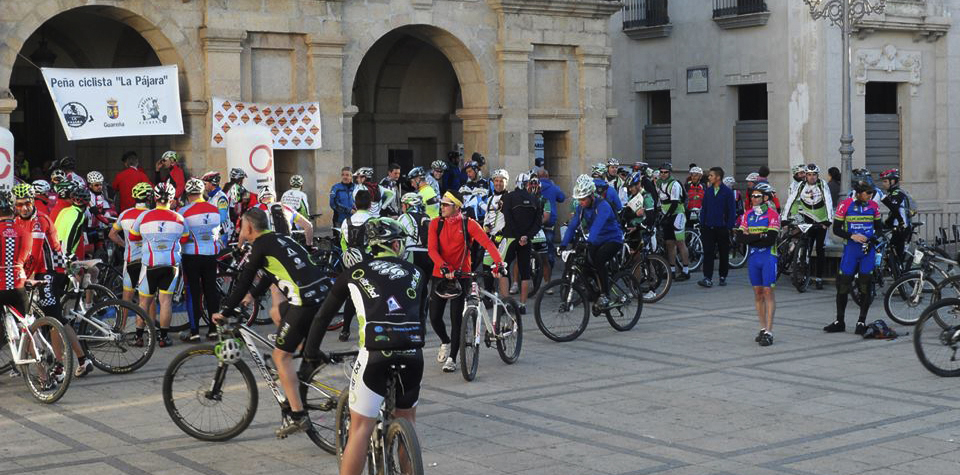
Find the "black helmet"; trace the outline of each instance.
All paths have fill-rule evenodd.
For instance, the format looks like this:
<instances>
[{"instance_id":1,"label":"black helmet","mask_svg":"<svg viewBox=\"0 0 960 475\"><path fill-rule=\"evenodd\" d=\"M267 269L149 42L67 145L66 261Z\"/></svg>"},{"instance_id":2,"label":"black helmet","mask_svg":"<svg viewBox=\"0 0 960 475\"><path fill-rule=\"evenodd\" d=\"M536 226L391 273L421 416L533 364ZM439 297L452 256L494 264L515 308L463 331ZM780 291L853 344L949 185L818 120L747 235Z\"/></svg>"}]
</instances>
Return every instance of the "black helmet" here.
<instances>
[{"instance_id":1,"label":"black helmet","mask_svg":"<svg viewBox=\"0 0 960 475\"><path fill-rule=\"evenodd\" d=\"M471 157L472 161L476 162L479 167L483 167L485 164L485 158L483 155L478 152L474 152Z\"/></svg>"},{"instance_id":2,"label":"black helmet","mask_svg":"<svg viewBox=\"0 0 960 475\"><path fill-rule=\"evenodd\" d=\"M426 176L426 172L423 168L418 166L408 171L407 178L412 179Z\"/></svg>"},{"instance_id":3,"label":"black helmet","mask_svg":"<svg viewBox=\"0 0 960 475\"><path fill-rule=\"evenodd\" d=\"M461 295L463 291L458 281L453 279L443 279L436 286L434 292L438 297L445 299L452 299Z\"/></svg>"},{"instance_id":4,"label":"black helmet","mask_svg":"<svg viewBox=\"0 0 960 475\"><path fill-rule=\"evenodd\" d=\"M875 189L873 184L863 179L859 179L861 180L854 181L852 185L853 190L857 193L868 192L873 192Z\"/></svg>"},{"instance_id":5,"label":"black helmet","mask_svg":"<svg viewBox=\"0 0 960 475\"><path fill-rule=\"evenodd\" d=\"M76 167L76 162L74 158L70 156L66 156L61 158L59 162L59 168L72 170Z\"/></svg>"},{"instance_id":6,"label":"black helmet","mask_svg":"<svg viewBox=\"0 0 960 475\"><path fill-rule=\"evenodd\" d=\"M659 170L663 170L672 171L673 167L671 162L664 162L661 166L660 164Z\"/></svg>"},{"instance_id":7,"label":"black helmet","mask_svg":"<svg viewBox=\"0 0 960 475\"><path fill-rule=\"evenodd\" d=\"M78 184L71 180L65 180L58 183L54 184L53 189L57 194L59 198L66 199L71 197L74 190L78 188Z\"/></svg>"},{"instance_id":8,"label":"black helmet","mask_svg":"<svg viewBox=\"0 0 960 475\"><path fill-rule=\"evenodd\" d=\"M80 187L76 187L71 193L71 198L84 201L90 201L91 195L88 189Z\"/></svg>"},{"instance_id":9,"label":"black helmet","mask_svg":"<svg viewBox=\"0 0 960 475\"><path fill-rule=\"evenodd\" d=\"M365 225L365 232L368 245L373 246L391 243L405 238L406 234L398 221L391 218L374 218L367 221Z\"/></svg>"}]
</instances>

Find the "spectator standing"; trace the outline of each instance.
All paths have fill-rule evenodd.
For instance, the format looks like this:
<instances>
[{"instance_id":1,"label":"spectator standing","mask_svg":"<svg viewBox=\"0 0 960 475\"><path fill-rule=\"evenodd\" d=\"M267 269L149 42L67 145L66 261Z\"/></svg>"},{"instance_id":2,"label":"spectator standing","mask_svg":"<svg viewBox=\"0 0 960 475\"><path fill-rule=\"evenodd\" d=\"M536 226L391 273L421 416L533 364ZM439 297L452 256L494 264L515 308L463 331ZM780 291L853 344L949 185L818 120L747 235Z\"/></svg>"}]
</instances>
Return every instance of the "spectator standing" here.
<instances>
[{"instance_id":1,"label":"spectator standing","mask_svg":"<svg viewBox=\"0 0 960 475\"><path fill-rule=\"evenodd\" d=\"M723 184L724 172L721 167L712 167L707 174L708 186L704 191L700 216L701 226L701 234L704 250L703 272L704 278L697 283L703 287L712 287L714 258L719 254L719 286L725 286L729 268L729 240L731 231L736 225L736 199L732 190Z\"/></svg>"},{"instance_id":2,"label":"spectator standing","mask_svg":"<svg viewBox=\"0 0 960 475\"><path fill-rule=\"evenodd\" d=\"M139 158L136 152L132 151L128 151L123 154L122 159L125 169L118 173L114 179L111 186L118 195L118 201L119 205L116 211L120 212L135 207L136 201L132 196L132 190L135 185L139 183L148 183L153 187L153 182L151 182L144 170L139 167Z\"/></svg>"},{"instance_id":3,"label":"spectator standing","mask_svg":"<svg viewBox=\"0 0 960 475\"><path fill-rule=\"evenodd\" d=\"M334 229L340 228L344 219L350 216L354 205L354 199L353 197L354 185L350 166L341 168L341 181L331 187L329 204L333 214L333 223Z\"/></svg>"}]
</instances>

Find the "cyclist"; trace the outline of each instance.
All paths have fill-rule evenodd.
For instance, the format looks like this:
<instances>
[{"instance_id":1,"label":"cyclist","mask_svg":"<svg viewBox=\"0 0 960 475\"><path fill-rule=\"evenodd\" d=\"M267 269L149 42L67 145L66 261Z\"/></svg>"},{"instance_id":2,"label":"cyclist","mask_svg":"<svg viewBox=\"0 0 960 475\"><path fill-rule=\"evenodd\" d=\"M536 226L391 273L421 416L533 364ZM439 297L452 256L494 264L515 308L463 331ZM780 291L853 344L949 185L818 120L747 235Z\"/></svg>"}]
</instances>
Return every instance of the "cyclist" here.
<instances>
[{"instance_id":1,"label":"cyclist","mask_svg":"<svg viewBox=\"0 0 960 475\"><path fill-rule=\"evenodd\" d=\"M489 195L490 191L490 185L488 181L482 178L482 174L480 170L481 166L478 162L473 160L466 163L464 168L467 177L467 181L459 190L464 199L463 208L469 218L482 222L484 218L483 204Z\"/></svg>"},{"instance_id":2,"label":"cyclist","mask_svg":"<svg viewBox=\"0 0 960 475\"><path fill-rule=\"evenodd\" d=\"M684 205L684 188L682 184L671 176L672 166L671 162L666 162L659 167L660 174L657 184L663 216L661 223L668 261L677 281L689 280L689 255L685 241L686 217ZM683 265L681 274L677 274L675 266L676 260L676 255L678 251Z\"/></svg>"},{"instance_id":3,"label":"cyclist","mask_svg":"<svg viewBox=\"0 0 960 475\"><path fill-rule=\"evenodd\" d=\"M614 213L619 213L622 208L622 203L616 190L610 187L610 185L604 180L599 178L595 178L594 181L596 189L596 194L609 203L614 211Z\"/></svg>"},{"instance_id":4,"label":"cyclist","mask_svg":"<svg viewBox=\"0 0 960 475\"><path fill-rule=\"evenodd\" d=\"M467 182L467 178L465 173L462 169L462 161L463 157L461 151L452 151L447 153L447 167L440 182L440 196L451 190L459 190L462 184Z\"/></svg>"},{"instance_id":5,"label":"cyclist","mask_svg":"<svg viewBox=\"0 0 960 475\"><path fill-rule=\"evenodd\" d=\"M188 308L190 328L180 335L182 341L191 342L199 342L199 323L205 307L208 313L213 313L219 308L220 298L217 280L217 256L221 249L219 235L221 231L220 212L217 206L204 200L204 182L196 178L191 178L186 183L184 189L187 205L179 209L178 213L182 216L189 234L188 239L182 246L182 269L186 279L189 302ZM208 339L212 339L216 327L208 321Z\"/></svg>"},{"instance_id":6,"label":"cyclist","mask_svg":"<svg viewBox=\"0 0 960 475\"><path fill-rule=\"evenodd\" d=\"M256 195L245 188L243 182L247 175L241 168L231 168L229 174L230 181L224 186L223 191L229 197L230 219L231 224L239 221L241 215L248 209L256 204Z\"/></svg>"},{"instance_id":7,"label":"cyclist","mask_svg":"<svg viewBox=\"0 0 960 475\"><path fill-rule=\"evenodd\" d=\"M391 366L397 366L398 381L394 416L404 418L414 423L424 365L422 350L424 329L420 322L420 295L426 292L426 275L413 265L403 260L404 234L396 220L381 218L369 221L366 226L367 240L376 253L374 259L363 263L353 270L347 270L337 279L310 330L310 335L305 346L305 359L321 360L318 353L327 326L340 307L349 300L358 308L360 330L359 351L350 384L350 425L347 443L342 455L340 474L357 475L362 472L366 459L370 437L374 429L381 405L387 393L387 384ZM385 343L374 337L379 326L408 327L408 332Z\"/></svg>"},{"instance_id":8,"label":"cyclist","mask_svg":"<svg viewBox=\"0 0 960 475\"><path fill-rule=\"evenodd\" d=\"M431 275L433 270L433 262L428 255L427 240L431 218L425 213L421 196L416 193L405 193L402 198L403 213L397 221L406 233L406 256L408 261L412 263L426 276ZM421 321L426 321L427 299L429 295L425 292L421 292Z\"/></svg>"},{"instance_id":9,"label":"cyclist","mask_svg":"<svg viewBox=\"0 0 960 475\"><path fill-rule=\"evenodd\" d=\"M739 222L739 218L744 214L744 208L743 195L740 190L735 188L736 184L735 177L731 176L725 176L722 183L733 191L735 199L736 207L737 222Z\"/></svg>"},{"instance_id":10,"label":"cyclist","mask_svg":"<svg viewBox=\"0 0 960 475\"><path fill-rule=\"evenodd\" d=\"M87 174L88 189L91 195L91 201L88 210L91 214L90 227L87 233L87 239L88 243L98 249L102 248L104 244L105 233L109 230L115 217L113 206L107 196L103 186L104 178L100 172L92 171Z\"/></svg>"},{"instance_id":11,"label":"cyclist","mask_svg":"<svg viewBox=\"0 0 960 475\"><path fill-rule=\"evenodd\" d=\"M290 188L282 194L280 201L294 210L302 216L307 217L310 215L309 208L309 201L307 196L302 190L305 181L301 175L292 175L289 180Z\"/></svg>"},{"instance_id":12,"label":"cyclist","mask_svg":"<svg viewBox=\"0 0 960 475\"><path fill-rule=\"evenodd\" d=\"M854 184L861 181L868 183L874 190L873 201L877 203L878 207L882 204L882 201L885 195L879 187L878 188L873 180L871 172L865 168L860 168L852 171L851 178L851 189L848 194L848 198L855 198L856 192L853 187Z\"/></svg>"},{"instance_id":13,"label":"cyclist","mask_svg":"<svg viewBox=\"0 0 960 475\"><path fill-rule=\"evenodd\" d=\"M304 230L304 234L307 243L313 242L313 226L308 219L299 213L293 208L282 203L275 203L276 195L273 189L268 186L264 186L259 190L258 197L258 204L253 207L260 209L266 213L270 222L270 230L286 235L290 235L294 225Z\"/></svg>"},{"instance_id":14,"label":"cyclist","mask_svg":"<svg viewBox=\"0 0 960 475\"><path fill-rule=\"evenodd\" d=\"M341 170L341 181L333 185L330 192L329 205L333 213L333 226L334 230L338 229L346 218L350 216L354 203L353 194L355 186L352 180L351 167L343 167Z\"/></svg>"},{"instance_id":15,"label":"cyclist","mask_svg":"<svg viewBox=\"0 0 960 475\"><path fill-rule=\"evenodd\" d=\"M601 177L615 190L619 190L623 186L624 182L619 175L619 170L620 164L618 159L614 158L607 159L607 162L605 172Z\"/></svg>"},{"instance_id":16,"label":"cyclist","mask_svg":"<svg viewBox=\"0 0 960 475\"><path fill-rule=\"evenodd\" d=\"M493 186L493 192L488 198L485 204L483 227L486 233L498 248L501 257L506 254L508 241L504 239L504 229L506 225L505 214L503 210L503 198L507 195L506 185L509 181L509 172L504 169L496 169L491 176ZM493 256L489 253L485 253L483 264L490 268L493 264ZM493 279L485 276L486 289L493 291Z\"/></svg>"},{"instance_id":17,"label":"cyclist","mask_svg":"<svg viewBox=\"0 0 960 475\"><path fill-rule=\"evenodd\" d=\"M433 186L429 185L425 171L420 167L415 167L408 172L408 179L412 187L420 197L425 208L425 213L432 219L438 217L440 211L439 198Z\"/></svg>"},{"instance_id":18,"label":"cyclist","mask_svg":"<svg viewBox=\"0 0 960 475\"><path fill-rule=\"evenodd\" d=\"M628 193L628 199L621 213L622 220L629 234L636 230L647 229L651 229L655 224L657 215L653 197L642 187L642 173L638 172L634 173L627 187Z\"/></svg>"},{"instance_id":19,"label":"cyclist","mask_svg":"<svg viewBox=\"0 0 960 475\"><path fill-rule=\"evenodd\" d=\"M73 191L80 187L74 182L70 180L63 180L53 186L53 187L57 195L57 201L51 209L50 216L52 220L56 221L61 211L69 207L73 204L71 198Z\"/></svg>"},{"instance_id":20,"label":"cyclist","mask_svg":"<svg viewBox=\"0 0 960 475\"><path fill-rule=\"evenodd\" d=\"M456 359L459 348L464 303L470 284L470 278L458 278L455 271L470 272L472 268L470 248L472 241L476 241L492 255L497 271L503 267L502 259L496 247L476 221L461 213L464 198L455 191L447 191L441 201L441 216L431 220L428 237L428 251L434 265L429 310L431 325L442 342L436 360L442 364L443 373L456 371ZM450 315L453 340L447 333L443 318L443 313L448 300L450 301Z\"/></svg>"},{"instance_id":21,"label":"cyclist","mask_svg":"<svg viewBox=\"0 0 960 475\"><path fill-rule=\"evenodd\" d=\"M447 168L447 164L441 160L435 160L431 165L431 171L426 177L427 184L433 188L436 195L439 196L446 190L442 189L441 184L444 173Z\"/></svg>"},{"instance_id":22,"label":"cyclist","mask_svg":"<svg viewBox=\"0 0 960 475\"><path fill-rule=\"evenodd\" d=\"M221 176L219 172L213 171L209 171L200 178L204 184L205 197L206 201L216 206L220 217L220 234L222 243L225 244L230 241L234 231L234 227L229 215L229 199L224 191L220 188Z\"/></svg>"},{"instance_id":23,"label":"cyclist","mask_svg":"<svg viewBox=\"0 0 960 475\"><path fill-rule=\"evenodd\" d=\"M180 200L184 191L185 181L185 177L183 169L179 164L181 157L176 151L168 150L162 154L156 166L157 172L157 183L164 181L170 182L175 188L174 200Z\"/></svg>"},{"instance_id":24,"label":"cyclist","mask_svg":"<svg viewBox=\"0 0 960 475\"><path fill-rule=\"evenodd\" d=\"M703 201L706 189L702 181L703 175L703 168L696 166L689 168L688 177L685 188L687 199L685 205L688 222L699 222L699 216L703 205Z\"/></svg>"},{"instance_id":25,"label":"cyclist","mask_svg":"<svg viewBox=\"0 0 960 475\"><path fill-rule=\"evenodd\" d=\"M88 224L87 211L90 200L90 194L87 189L77 187L74 183L70 196L70 200L62 200L71 205L60 211L54 221L61 247L68 261L74 257L83 259L83 248L80 244L83 240L83 231ZM90 269L92 275L95 269Z\"/></svg>"},{"instance_id":26,"label":"cyclist","mask_svg":"<svg viewBox=\"0 0 960 475\"><path fill-rule=\"evenodd\" d=\"M374 217L370 211L372 201L369 192L365 189L361 189L354 198L354 205L356 209L353 215L343 221L340 230L343 267L347 269L352 267L369 258L364 228L366 222ZM349 304L344 309L344 322L339 335L339 340L343 342L348 341L350 334L350 325L356 310Z\"/></svg>"},{"instance_id":27,"label":"cyclist","mask_svg":"<svg viewBox=\"0 0 960 475\"><path fill-rule=\"evenodd\" d=\"M532 250L541 254L542 259L543 281L545 284L551 280L552 264L549 253L551 244L547 242L546 231L545 229L550 220L551 212L551 204L549 200L542 195L542 190L539 177L532 172L530 178L527 184L527 190L534 198L540 210L540 214L539 218L540 222L541 230L533 240L532 242L534 246ZM539 276L531 276L535 278L539 278ZM540 171L545 170L540 167Z\"/></svg>"},{"instance_id":28,"label":"cyclist","mask_svg":"<svg viewBox=\"0 0 960 475\"><path fill-rule=\"evenodd\" d=\"M188 239L190 232L182 215L170 209L170 205L175 199L176 190L173 185L163 181L153 189L157 208L140 213L129 232L129 242L142 242L141 261L142 265L138 291L140 296L140 306L150 312L153 319L156 312L152 305L159 290L159 315L155 319L159 325L160 331L158 342L159 347L167 347L173 344L168 334L172 315L172 306L173 294L178 284L182 245Z\"/></svg>"},{"instance_id":29,"label":"cyclist","mask_svg":"<svg viewBox=\"0 0 960 475\"><path fill-rule=\"evenodd\" d=\"M598 300L597 305L601 309L608 307L610 302L607 296L609 292L610 280L605 263L611 262L622 248L623 236L618 223L616 214L607 202L596 195L596 182L587 175L581 175L577 180L573 192L573 198L578 201L577 207L570 221L565 235L561 243L561 249L565 248L570 245L578 228L583 228L585 237L588 244L588 253L589 261L600 279L602 294Z\"/></svg>"},{"instance_id":30,"label":"cyclist","mask_svg":"<svg viewBox=\"0 0 960 475\"><path fill-rule=\"evenodd\" d=\"M773 195L773 188L767 183L760 183L748 193L753 204L740 220L737 235L740 242L749 246L748 273L754 292L755 303L761 328L755 340L761 346L768 346L773 343L772 322L776 307L774 293L774 289L777 276L777 242L780 226L779 215L771 205L770 200Z\"/></svg>"},{"instance_id":31,"label":"cyclist","mask_svg":"<svg viewBox=\"0 0 960 475\"><path fill-rule=\"evenodd\" d=\"M282 289L286 300L281 307L282 316L276 334L276 347L273 351L272 357L279 374L279 379L291 409L291 415L275 433L279 439L311 427L310 420L303 408L299 393L299 385L293 363L293 354L310 331L310 327L325 295L322 288L323 276L319 267L314 263L305 249L290 237L269 230L269 219L263 210L252 208L243 214L240 224L239 239L241 243L251 242L251 246L243 268L235 280L231 293L223 300L220 312L211 316L215 322L226 316L234 316L236 308L251 289L255 277L261 270Z\"/></svg>"},{"instance_id":32,"label":"cyclist","mask_svg":"<svg viewBox=\"0 0 960 475\"><path fill-rule=\"evenodd\" d=\"M384 214L389 217L397 217L400 213L401 206L400 202L402 191L400 182L401 168L399 164L393 163L389 163L387 174L379 183L380 187L390 192L389 196L386 193L383 208Z\"/></svg>"},{"instance_id":33,"label":"cyclist","mask_svg":"<svg viewBox=\"0 0 960 475\"><path fill-rule=\"evenodd\" d=\"M35 192L35 206L37 210L49 216L51 205L56 203L56 194L51 192L51 184L45 180L36 180L32 182Z\"/></svg>"},{"instance_id":34,"label":"cyclist","mask_svg":"<svg viewBox=\"0 0 960 475\"><path fill-rule=\"evenodd\" d=\"M913 229L911 216L913 208L912 198L900 187L900 173L898 169L885 170L880 176L883 185L887 192L882 202L889 210L888 218L885 222L885 226L893 230L891 237L890 244L899 262L903 262L905 258L904 253L905 246L912 236Z\"/></svg>"},{"instance_id":35,"label":"cyclist","mask_svg":"<svg viewBox=\"0 0 960 475\"><path fill-rule=\"evenodd\" d=\"M789 196L793 196L798 188L800 188L806 180L806 171L807 165L803 164L799 164L792 167L792 175L793 181L790 183L788 195L788 203L789 201ZM785 209L788 213L790 210L789 204Z\"/></svg>"},{"instance_id":36,"label":"cyclist","mask_svg":"<svg viewBox=\"0 0 960 475\"><path fill-rule=\"evenodd\" d=\"M76 161L72 156L64 156L59 162L57 168L61 169L65 176L65 179L76 183L80 187L86 188L87 184L82 176L75 171Z\"/></svg>"},{"instance_id":37,"label":"cyclist","mask_svg":"<svg viewBox=\"0 0 960 475\"><path fill-rule=\"evenodd\" d=\"M826 267L825 244L824 244L827 231L833 220L834 207L829 189L825 182L819 178L820 168L812 163L804 167L804 181L797 186L791 186L791 191L785 204L784 213L786 219L800 221L814 225L810 230L810 249L815 248L817 252L815 285L818 290L823 288L822 278Z\"/></svg>"},{"instance_id":38,"label":"cyclist","mask_svg":"<svg viewBox=\"0 0 960 475\"><path fill-rule=\"evenodd\" d=\"M517 178L516 189L506 194L502 201L502 208L505 220L504 233L506 244L506 252L502 254L505 262L509 265L516 261L518 266L520 284L519 288L520 300L519 310L520 314L526 314L526 304L531 278L531 250L533 246L532 242L539 232L543 218L543 210L538 199L533 196L527 189L528 184L531 180L530 174L522 173ZM504 276L500 280L501 293L506 294L508 279ZM513 285L516 286L516 280Z\"/></svg>"},{"instance_id":39,"label":"cyclist","mask_svg":"<svg viewBox=\"0 0 960 475\"><path fill-rule=\"evenodd\" d=\"M858 274L856 283L862 295L859 317L855 332L861 336L866 330L865 320L873 297L871 291L873 270L875 266L875 250L872 239L879 234L882 224L878 204L872 199L875 194L875 188L871 182L862 179L854 184L855 197L845 199L838 207L834 216L833 229L834 234L846 240L844 247L837 279L837 317L834 322L824 327L824 331L830 333L845 331L844 315L849 293L854 282L854 275Z\"/></svg>"},{"instance_id":40,"label":"cyclist","mask_svg":"<svg viewBox=\"0 0 960 475\"><path fill-rule=\"evenodd\" d=\"M370 212L374 217L379 217L384 203L390 202L393 197L393 191L385 188L377 184L374 180L374 170L369 167L361 167L354 174L358 186L354 189L353 194L354 200L360 190L365 189L370 193L371 199Z\"/></svg>"},{"instance_id":41,"label":"cyclist","mask_svg":"<svg viewBox=\"0 0 960 475\"><path fill-rule=\"evenodd\" d=\"M141 182L132 187L131 196L135 203L134 207L123 211L113 225L109 238L119 246L124 247L123 287L122 292L123 301L133 302L140 280L142 267L142 240L132 241L130 234L134 224L140 215L149 210L148 204L153 198L153 188L148 182ZM135 346L143 346L143 330L138 329L135 339Z\"/></svg>"}]
</instances>

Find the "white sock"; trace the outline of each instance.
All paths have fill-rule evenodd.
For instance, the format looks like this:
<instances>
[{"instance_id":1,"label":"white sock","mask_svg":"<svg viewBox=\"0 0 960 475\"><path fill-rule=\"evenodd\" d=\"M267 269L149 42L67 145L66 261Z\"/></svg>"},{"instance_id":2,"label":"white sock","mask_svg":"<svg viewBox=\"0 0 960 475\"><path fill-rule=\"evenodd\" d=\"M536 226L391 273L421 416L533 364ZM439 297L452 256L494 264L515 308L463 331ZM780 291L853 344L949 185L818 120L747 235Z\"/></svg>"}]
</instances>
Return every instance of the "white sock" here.
<instances>
[{"instance_id":1,"label":"white sock","mask_svg":"<svg viewBox=\"0 0 960 475\"><path fill-rule=\"evenodd\" d=\"M689 272L689 267L687 266L683 266L683 272L684 274L688 274Z\"/></svg>"},{"instance_id":2,"label":"white sock","mask_svg":"<svg viewBox=\"0 0 960 475\"><path fill-rule=\"evenodd\" d=\"M676 272L676 268L675 266L671 266L671 268L670 268L672 273L675 273Z\"/></svg>"}]
</instances>

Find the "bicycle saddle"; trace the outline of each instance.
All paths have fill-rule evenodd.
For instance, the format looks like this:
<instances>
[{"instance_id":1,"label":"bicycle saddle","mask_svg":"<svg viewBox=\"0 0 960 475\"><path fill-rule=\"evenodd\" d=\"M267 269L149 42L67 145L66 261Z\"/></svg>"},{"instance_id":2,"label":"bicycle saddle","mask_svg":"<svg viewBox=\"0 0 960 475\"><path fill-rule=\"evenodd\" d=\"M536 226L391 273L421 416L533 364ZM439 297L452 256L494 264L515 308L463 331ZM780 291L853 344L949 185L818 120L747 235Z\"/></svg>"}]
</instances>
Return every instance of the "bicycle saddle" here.
<instances>
[{"instance_id":1,"label":"bicycle saddle","mask_svg":"<svg viewBox=\"0 0 960 475\"><path fill-rule=\"evenodd\" d=\"M101 263L101 259L92 259L88 260L79 260L74 263L86 269L90 269Z\"/></svg>"},{"instance_id":2,"label":"bicycle saddle","mask_svg":"<svg viewBox=\"0 0 960 475\"><path fill-rule=\"evenodd\" d=\"M41 288L49 284L44 280L27 280L23 283L26 290L31 290L35 288Z\"/></svg>"}]
</instances>

